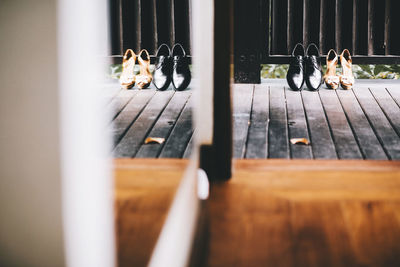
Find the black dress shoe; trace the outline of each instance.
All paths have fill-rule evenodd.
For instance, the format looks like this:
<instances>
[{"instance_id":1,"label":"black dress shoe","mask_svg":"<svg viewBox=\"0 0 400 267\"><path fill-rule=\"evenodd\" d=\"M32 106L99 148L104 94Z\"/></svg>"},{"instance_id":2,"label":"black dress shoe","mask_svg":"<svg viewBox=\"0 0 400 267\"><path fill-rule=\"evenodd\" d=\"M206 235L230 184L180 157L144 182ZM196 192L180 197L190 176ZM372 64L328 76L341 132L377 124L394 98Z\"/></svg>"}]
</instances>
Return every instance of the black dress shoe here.
<instances>
[{"instance_id":1,"label":"black dress shoe","mask_svg":"<svg viewBox=\"0 0 400 267\"><path fill-rule=\"evenodd\" d=\"M155 69L153 75L153 83L158 90L166 90L171 82L172 69L173 65L171 56L171 52L170 48L165 44L162 44L158 49L156 55Z\"/></svg>"},{"instance_id":2,"label":"black dress shoe","mask_svg":"<svg viewBox=\"0 0 400 267\"><path fill-rule=\"evenodd\" d=\"M173 64L172 81L173 85L176 90L183 90L187 88L191 80L191 73L189 68L188 59L182 45L178 44L175 44L172 50Z\"/></svg>"},{"instance_id":3,"label":"black dress shoe","mask_svg":"<svg viewBox=\"0 0 400 267\"><path fill-rule=\"evenodd\" d=\"M304 69L303 65L304 55L304 48L302 44L298 43L293 50L290 65L287 74L286 78L289 86L292 90L297 90L295 91L301 90L304 83Z\"/></svg>"},{"instance_id":4,"label":"black dress shoe","mask_svg":"<svg viewBox=\"0 0 400 267\"><path fill-rule=\"evenodd\" d=\"M308 47L306 52L305 67L305 81L307 86L309 90L314 90L312 91L318 90L322 83L322 81L323 77L319 51L318 47L315 44L311 43Z\"/></svg>"}]
</instances>

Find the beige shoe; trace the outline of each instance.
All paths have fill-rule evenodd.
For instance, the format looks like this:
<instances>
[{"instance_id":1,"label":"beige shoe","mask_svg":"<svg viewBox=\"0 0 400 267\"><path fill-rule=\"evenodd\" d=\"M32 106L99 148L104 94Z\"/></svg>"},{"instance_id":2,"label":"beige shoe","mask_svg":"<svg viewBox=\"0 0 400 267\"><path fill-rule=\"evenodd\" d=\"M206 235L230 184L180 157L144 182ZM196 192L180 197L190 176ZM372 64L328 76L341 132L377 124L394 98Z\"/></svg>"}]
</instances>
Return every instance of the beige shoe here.
<instances>
[{"instance_id":1,"label":"beige shoe","mask_svg":"<svg viewBox=\"0 0 400 267\"><path fill-rule=\"evenodd\" d=\"M342 88L347 90L352 89L353 86L355 81L352 70L352 61L350 53L348 49L345 49L340 56L340 58L342 69L342 74L340 77L340 83L342 87Z\"/></svg>"},{"instance_id":2,"label":"beige shoe","mask_svg":"<svg viewBox=\"0 0 400 267\"><path fill-rule=\"evenodd\" d=\"M338 76L336 74L336 68L338 61L338 57L336 53L332 48L328 53L326 59L327 70L324 76L324 80L326 85L329 89L337 89L339 85L340 80Z\"/></svg>"},{"instance_id":3,"label":"beige shoe","mask_svg":"<svg viewBox=\"0 0 400 267\"><path fill-rule=\"evenodd\" d=\"M135 81L134 68L136 60L136 56L134 52L130 49L127 49L125 53L123 58L122 69L122 73L120 77L120 83L123 88L128 89L132 88L135 84Z\"/></svg>"},{"instance_id":4,"label":"beige shoe","mask_svg":"<svg viewBox=\"0 0 400 267\"><path fill-rule=\"evenodd\" d=\"M140 73L136 76L136 80L138 88L143 89L148 88L152 80L152 75L149 69L150 63L150 58L149 54L147 50L143 49L144 50L141 50L138 56L138 60L140 67Z\"/></svg>"}]
</instances>

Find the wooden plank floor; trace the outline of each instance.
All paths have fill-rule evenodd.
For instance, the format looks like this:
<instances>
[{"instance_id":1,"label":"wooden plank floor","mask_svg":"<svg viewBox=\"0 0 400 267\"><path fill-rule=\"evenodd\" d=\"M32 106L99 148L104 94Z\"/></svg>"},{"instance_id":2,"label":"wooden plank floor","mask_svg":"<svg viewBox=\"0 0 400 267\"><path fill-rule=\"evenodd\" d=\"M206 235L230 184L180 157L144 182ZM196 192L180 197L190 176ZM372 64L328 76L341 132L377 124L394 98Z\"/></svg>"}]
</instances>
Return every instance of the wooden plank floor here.
<instances>
[{"instance_id":1,"label":"wooden plank floor","mask_svg":"<svg viewBox=\"0 0 400 267\"><path fill-rule=\"evenodd\" d=\"M305 160L241 160L233 161L233 178L227 182L213 184L209 199L206 204L205 221L207 225L203 233L207 242L207 249L202 252L207 266L371 266L400 266L400 161L344 160L340 161L324 160L315 161ZM147 266L151 253L159 235L170 205L188 162L181 159L115 159L115 191L116 227L118 250L118 266Z\"/></svg>"},{"instance_id":2,"label":"wooden plank floor","mask_svg":"<svg viewBox=\"0 0 400 267\"><path fill-rule=\"evenodd\" d=\"M116 213L115 222L116 227L117 249L118 266L122 267L127 266L146 266L150 258L152 251L160 233L169 209L188 162L187 160L177 159L115 159L114 164L115 186L115 209Z\"/></svg>"},{"instance_id":3,"label":"wooden plank floor","mask_svg":"<svg viewBox=\"0 0 400 267\"><path fill-rule=\"evenodd\" d=\"M233 91L233 154L235 158L336 159L367 159L396 160L400 159L400 81L357 81L354 90L329 90L323 87L317 92L306 91L296 92L289 90L285 80L264 80L262 84L233 84ZM170 89L162 93L152 88L144 90L119 90L107 104L112 111L111 125L114 141L114 156L118 158L122 157L153 158L186 158L190 156L193 132L191 116L192 91L175 92ZM144 144L145 137L160 137L165 138L164 144ZM291 138L306 138L312 143L308 146L289 143Z\"/></svg>"},{"instance_id":4,"label":"wooden plank floor","mask_svg":"<svg viewBox=\"0 0 400 267\"><path fill-rule=\"evenodd\" d=\"M209 246L206 266L220 267L227 266L353 266L400 266L400 163L396 161L344 160L340 161L324 160L317 161L303 160L271 160L234 160L234 170L232 179L225 183L213 183L210 198L207 202L209 226Z\"/></svg>"}]
</instances>

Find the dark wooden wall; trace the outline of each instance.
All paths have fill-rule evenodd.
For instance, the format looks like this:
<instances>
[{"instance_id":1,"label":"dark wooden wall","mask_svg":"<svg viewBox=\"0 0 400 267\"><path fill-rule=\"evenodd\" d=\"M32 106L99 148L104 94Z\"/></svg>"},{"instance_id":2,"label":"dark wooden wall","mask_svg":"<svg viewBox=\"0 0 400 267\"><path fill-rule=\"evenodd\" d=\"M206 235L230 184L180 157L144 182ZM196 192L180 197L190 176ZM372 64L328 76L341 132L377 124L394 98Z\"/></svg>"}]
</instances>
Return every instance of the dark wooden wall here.
<instances>
[{"instance_id":1,"label":"dark wooden wall","mask_svg":"<svg viewBox=\"0 0 400 267\"><path fill-rule=\"evenodd\" d=\"M191 9L190 0L109 0L110 20L111 55L122 55L125 50L130 48L138 52L142 49L147 49L150 54L154 55L158 47L164 43L168 44L171 48L176 43L181 43L188 54L190 54L190 19Z\"/></svg>"}]
</instances>

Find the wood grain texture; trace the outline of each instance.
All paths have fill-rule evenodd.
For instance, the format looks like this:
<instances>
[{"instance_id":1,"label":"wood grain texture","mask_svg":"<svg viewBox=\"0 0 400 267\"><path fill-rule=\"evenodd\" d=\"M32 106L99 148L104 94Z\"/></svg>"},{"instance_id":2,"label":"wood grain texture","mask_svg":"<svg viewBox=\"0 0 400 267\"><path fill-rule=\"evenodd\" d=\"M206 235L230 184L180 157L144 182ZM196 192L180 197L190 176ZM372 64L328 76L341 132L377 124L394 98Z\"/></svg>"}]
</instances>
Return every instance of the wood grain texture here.
<instances>
[{"instance_id":1,"label":"wood grain texture","mask_svg":"<svg viewBox=\"0 0 400 267\"><path fill-rule=\"evenodd\" d=\"M337 90L336 92L341 102L343 108L347 116L349 121L353 128L354 133L360 147L361 151L365 158L370 159L388 159L379 141L374 132L357 100L354 95L352 91Z\"/></svg>"},{"instance_id":2,"label":"wood grain texture","mask_svg":"<svg viewBox=\"0 0 400 267\"><path fill-rule=\"evenodd\" d=\"M118 266L122 267L127 266L146 266L150 258L152 251L157 240L177 188L180 182L188 162L187 160L166 159L162 160L154 159L118 159L114 161L115 191L116 229Z\"/></svg>"},{"instance_id":3,"label":"wood grain texture","mask_svg":"<svg viewBox=\"0 0 400 267\"><path fill-rule=\"evenodd\" d=\"M319 93L331 130L332 134L335 144L335 146L339 159L361 159L363 158L358 145L346 117L341 105L334 90L320 90Z\"/></svg>"},{"instance_id":4,"label":"wood grain texture","mask_svg":"<svg viewBox=\"0 0 400 267\"><path fill-rule=\"evenodd\" d=\"M354 91L338 90L328 90L324 86L317 92L306 91L294 92L285 87L287 82L277 78L258 85L250 84L235 84L232 88L234 99L233 134L234 138L233 149L235 158L290 158L299 159L303 158L358 159L389 159L397 159L400 131L400 93L398 84L394 81L369 82L357 80ZM191 149L187 147L190 143L193 131L191 110L187 107L182 110L182 99L178 101L178 95L192 94L192 90L177 92L165 110L152 100L155 95L159 98L167 97L172 91L157 92L153 89L147 90L120 90L117 95L110 94L111 99L108 104L114 111L113 129L114 145L118 145L127 134L132 135L164 137L167 141L161 145L155 144L145 145L133 142L121 149L128 152L125 156L132 157L131 151L139 150L136 157L188 157ZM289 142L290 138L305 137L311 141L311 146L294 145ZM146 111L155 107L160 113L155 117ZM225 132L225 138L229 137L225 126L219 125ZM121 157L122 153L114 155Z\"/></svg>"},{"instance_id":5,"label":"wood grain texture","mask_svg":"<svg viewBox=\"0 0 400 267\"><path fill-rule=\"evenodd\" d=\"M268 158L290 158L288 139L287 119L286 110L285 98L284 93L284 88L281 86L270 86L270 91L269 112L270 116L268 138Z\"/></svg>"},{"instance_id":6,"label":"wood grain texture","mask_svg":"<svg viewBox=\"0 0 400 267\"><path fill-rule=\"evenodd\" d=\"M207 266L400 266L400 164L396 162L365 161L293 160L289 162L284 160L236 160L234 164L234 176L228 183L213 183L208 205L210 224L210 245Z\"/></svg>"},{"instance_id":7,"label":"wood grain texture","mask_svg":"<svg viewBox=\"0 0 400 267\"><path fill-rule=\"evenodd\" d=\"M143 142L147 134L151 129L166 106L169 102L174 92L170 91L163 92L157 92L154 96L149 102L137 118L135 122L126 132L119 143L116 146L114 150L115 157L132 157L136 154Z\"/></svg>"},{"instance_id":8,"label":"wood grain texture","mask_svg":"<svg viewBox=\"0 0 400 267\"><path fill-rule=\"evenodd\" d=\"M171 133L169 138L167 139L165 144L159 156L161 158L181 158L183 155L193 133L192 110L194 101L191 97L186 104L179 117Z\"/></svg>"},{"instance_id":9,"label":"wood grain texture","mask_svg":"<svg viewBox=\"0 0 400 267\"><path fill-rule=\"evenodd\" d=\"M117 96L113 97L109 104L107 108L110 110L111 114L110 119L114 120L123 109L132 99L136 94L138 90L127 90L123 89L125 90L120 90L120 91Z\"/></svg>"},{"instance_id":10,"label":"wood grain texture","mask_svg":"<svg viewBox=\"0 0 400 267\"><path fill-rule=\"evenodd\" d=\"M398 105L400 106L400 93L399 86L387 86L387 88L386 89L391 96L395 101L397 104Z\"/></svg>"},{"instance_id":11,"label":"wood grain texture","mask_svg":"<svg viewBox=\"0 0 400 267\"><path fill-rule=\"evenodd\" d=\"M183 110L187 101L190 96L191 92L189 91L184 91L182 92L176 92L167 106L154 125L147 137L152 137L168 139L172 130ZM164 144L152 143L147 144L142 144L138 152L135 157L138 158L156 158L160 153Z\"/></svg>"},{"instance_id":12,"label":"wood grain texture","mask_svg":"<svg viewBox=\"0 0 400 267\"><path fill-rule=\"evenodd\" d=\"M400 137L400 108L385 88L372 87L370 90L374 97L377 102L386 116L393 128Z\"/></svg>"},{"instance_id":13,"label":"wood grain texture","mask_svg":"<svg viewBox=\"0 0 400 267\"><path fill-rule=\"evenodd\" d=\"M308 133L307 122L305 116L304 109L300 92L291 90L286 87L285 88L286 104L288 120L289 140L292 138L304 138L311 140ZM291 158L298 158L309 159L313 158L311 146L296 144L289 143L290 147Z\"/></svg>"},{"instance_id":14,"label":"wood grain texture","mask_svg":"<svg viewBox=\"0 0 400 267\"><path fill-rule=\"evenodd\" d=\"M269 115L269 86L265 84L261 85L255 85L253 98L252 105L251 115L246 147L245 158L267 158L268 149L267 146Z\"/></svg>"},{"instance_id":15,"label":"wood grain texture","mask_svg":"<svg viewBox=\"0 0 400 267\"><path fill-rule=\"evenodd\" d=\"M325 115L324 110L317 92L303 90L301 93L306 114L313 153L315 159L336 159L337 155L330 131L330 127L329 126Z\"/></svg>"},{"instance_id":16,"label":"wood grain texture","mask_svg":"<svg viewBox=\"0 0 400 267\"><path fill-rule=\"evenodd\" d=\"M139 93L135 98L130 101L118 115L114 120L112 124L112 131L114 146L116 146L132 124L133 124L148 102L152 98L155 93L155 90L144 91ZM117 154L114 156L118 156Z\"/></svg>"},{"instance_id":17,"label":"wood grain texture","mask_svg":"<svg viewBox=\"0 0 400 267\"><path fill-rule=\"evenodd\" d=\"M233 118L234 122L233 129L233 158L243 158L245 154L246 143L247 139L250 122L250 116L253 98L254 85L250 84L235 84L233 87Z\"/></svg>"},{"instance_id":18,"label":"wood grain texture","mask_svg":"<svg viewBox=\"0 0 400 267\"><path fill-rule=\"evenodd\" d=\"M380 141L384 148L387 155L390 159L400 159L400 139L376 101L371 94L369 90L365 89L360 89L354 88L354 92L367 117Z\"/></svg>"}]
</instances>

